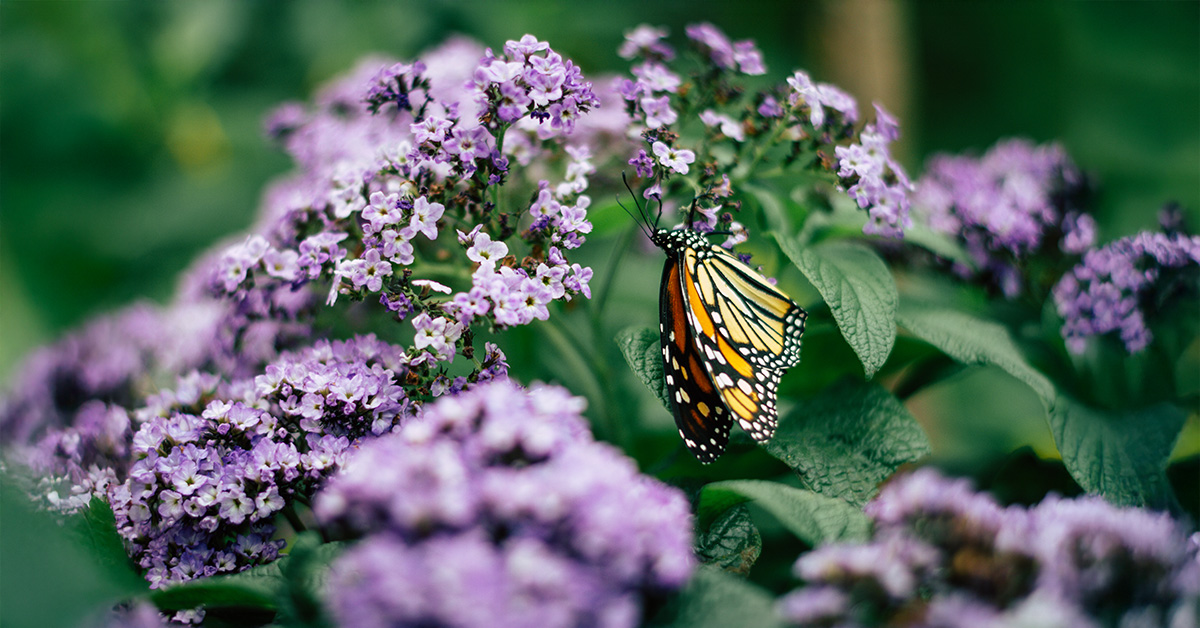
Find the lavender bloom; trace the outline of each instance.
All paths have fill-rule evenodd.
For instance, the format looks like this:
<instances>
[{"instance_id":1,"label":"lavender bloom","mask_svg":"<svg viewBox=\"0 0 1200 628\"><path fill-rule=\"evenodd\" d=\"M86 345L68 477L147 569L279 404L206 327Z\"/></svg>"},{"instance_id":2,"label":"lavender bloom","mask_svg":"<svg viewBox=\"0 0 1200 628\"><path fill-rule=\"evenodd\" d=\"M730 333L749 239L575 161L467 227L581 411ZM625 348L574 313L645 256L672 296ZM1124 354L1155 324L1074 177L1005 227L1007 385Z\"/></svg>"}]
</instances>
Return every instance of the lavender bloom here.
<instances>
[{"instance_id":1,"label":"lavender bloom","mask_svg":"<svg viewBox=\"0 0 1200 628\"><path fill-rule=\"evenodd\" d=\"M903 167L891 156L890 144L899 138L899 125L894 117L877 104L875 120L859 128L859 113L856 99L832 84L814 83L804 71L796 71L785 85L777 85L743 100L746 87L735 82L730 69L746 74L765 74L761 55L750 41L733 42L710 23L688 25L687 35L706 58L700 70L684 78L657 58L633 66L631 77L617 86L632 122L629 137L636 133L644 143L625 158L644 182L643 197L665 200L675 191L699 191L698 198L708 200L729 196L728 179L746 180L761 160L778 160L778 167L795 166L835 176L837 183L869 216L863 232L899 239L910 225L910 192L914 189ZM694 186L670 185L671 178L687 175ZM644 42L623 47L632 57L646 46ZM647 41L664 35L658 30L640 32ZM696 120L710 130L695 138ZM732 139L734 147L718 146L719 140ZM690 162L696 162L700 175L691 175ZM781 145L791 146L789 154L777 149ZM690 155L688 160L676 159L676 155ZM727 227L734 220L720 220Z\"/></svg>"},{"instance_id":2,"label":"lavender bloom","mask_svg":"<svg viewBox=\"0 0 1200 628\"><path fill-rule=\"evenodd\" d=\"M863 232L893 238L903 238L903 230L911 226L909 194L914 189L902 166L891 157L889 144L897 139L899 132L893 118L880 105L876 104L876 122L865 126L859 136L859 142L846 147L838 146L835 150L839 166L837 173L848 192L860 208L869 211L869 219ZM837 102L841 98L831 98L826 94L825 102Z\"/></svg>"},{"instance_id":3,"label":"lavender bloom","mask_svg":"<svg viewBox=\"0 0 1200 628\"><path fill-rule=\"evenodd\" d=\"M849 595L838 588L830 586L812 586L791 592L780 599L778 606L779 613L785 620L794 625L805 626L818 626L835 625L848 614L850 599Z\"/></svg>"},{"instance_id":4,"label":"lavender bloom","mask_svg":"<svg viewBox=\"0 0 1200 628\"><path fill-rule=\"evenodd\" d=\"M638 55L650 58L656 58L668 61L672 60L675 54L673 48L662 41L668 35L665 29L656 28L646 24L641 24L632 31L626 32L624 41L618 51L619 56L625 59L631 59Z\"/></svg>"},{"instance_id":5,"label":"lavender bloom","mask_svg":"<svg viewBox=\"0 0 1200 628\"><path fill-rule=\"evenodd\" d=\"M612 119L595 126L584 116L601 102L576 65L528 34L495 53L465 40L454 40L410 63L370 58L316 95L314 110L302 116L291 105L279 116L289 124L284 146L298 164L298 173L269 192L253 235L223 251L207 269L206 290L246 312L246 323L262 320L310 321L319 298L332 307L349 300L377 303L414 328L417 340L408 352L422 379L411 382L413 388L430 387L439 375L436 364L472 354L470 327L501 328L548 319L553 302L587 294L586 282L568 281L573 267L566 253L582 244L590 232L588 178L595 170L588 142L617 134ZM550 200L530 207L532 224L511 213L500 213L494 202L509 182L539 186ZM546 168L522 166L561 155L566 173L559 179L522 180L532 171L546 177ZM444 233L448 223L463 225L473 239L456 243ZM431 272L442 281L448 268L454 280L434 283ZM544 286L544 276L559 278Z\"/></svg>"},{"instance_id":6,"label":"lavender bloom","mask_svg":"<svg viewBox=\"0 0 1200 628\"><path fill-rule=\"evenodd\" d=\"M956 272L966 277L977 277L997 287L1006 297L1013 298L1024 290L1021 268L1031 256L1057 248L1069 254L1077 254L1091 246L1095 239L1095 221L1076 210L1074 203L1085 187L1085 178L1058 144L1037 146L1020 139L998 143L981 158L941 155L931 158L926 174L918 183L915 199L919 215L931 228L960 239L978 269L955 268Z\"/></svg>"},{"instance_id":7,"label":"lavender bloom","mask_svg":"<svg viewBox=\"0 0 1200 628\"><path fill-rule=\"evenodd\" d=\"M1171 274L1188 271L1193 272L1200 263L1200 236L1143 232L1086 252L1081 263L1062 277L1052 291L1059 315L1065 320L1061 332L1070 352L1083 353L1089 337L1117 331L1129 354L1141 352L1152 340L1143 305L1157 288L1166 285Z\"/></svg>"},{"instance_id":8,"label":"lavender bloom","mask_svg":"<svg viewBox=\"0 0 1200 628\"><path fill-rule=\"evenodd\" d=\"M435 538L415 546L386 535L373 536L347 552L333 567L329 588L338 592L330 600L332 611L343 627L413 625L431 625L515 627L526 626L569 627L581 625L634 626L641 617L638 596L629 592L613 592L608 584L599 579L599 574L582 566L535 538L514 538L497 545L481 534L463 534Z\"/></svg>"},{"instance_id":9,"label":"lavender bloom","mask_svg":"<svg viewBox=\"0 0 1200 628\"><path fill-rule=\"evenodd\" d=\"M402 349L366 336L343 342L320 341L306 350L285 353L255 378L227 382L198 375L180 380L177 387L149 397L146 405L133 413L139 427L132 439L132 464L122 482L112 482L107 493L120 532L153 588L217 573L235 572L276 559L283 542L272 540L275 516L297 500L310 498L322 481L340 467L348 450L362 439L387 432L414 412L414 404L401 384L415 368Z\"/></svg>"},{"instance_id":10,"label":"lavender bloom","mask_svg":"<svg viewBox=\"0 0 1200 628\"><path fill-rule=\"evenodd\" d=\"M559 388L538 386L526 391L507 381L481 386L429 406L420 418L407 422L396 433L363 446L317 496L314 512L327 530L366 538L335 563L327 597L336 618L346 626L429 624L518 626L637 625L643 598L679 589L692 571L688 504L681 494L637 473L631 463L607 446L592 441L581 415L582 402Z\"/></svg>"},{"instance_id":11,"label":"lavender bloom","mask_svg":"<svg viewBox=\"0 0 1200 628\"><path fill-rule=\"evenodd\" d=\"M398 63L380 70L372 80L371 86L364 99L373 113L377 113L389 105L397 110L412 110L415 104L419 107L421 103L413 103L413 91L428 86L428 82L421 77L426 68L421 62L410 64Z\"/></svg>"},{"instance_id":12,"label":"lavender bloom","mask_svg":"<svg viewBox=\"0 0 1200 628\"><path fill-rule=\"evenodd\" d=\"M721 30L709 23L687 25L686 30L687 37L695 42L702 51L708 54L716 66L725 69L737 69L748 75L760 75L766 72L761 56L752 41L748 40L732 43Z\"/></svg>"},{"instance_id":13,"label":"lavender bloom","mask_svg":"<svg viewBox=\"0 0 1200 628\"><path fill-rule=\"evenodd\" d=\"M1196 600L1200 593L1200 568L1194 548L1188 548L1184 529L1167 515L1133 508L1117 509L1098 497L1086 497L1072 500L1050 497L1031 512L1036 533L1031 539L1042 566L1038 587L1073 603L1097 617L1151 613L1156 617L1155 623L1165 625L1169 610L1176 601Z\"/></svg>"},{"instance_id":14,"label":"lavender bloom","mask_svg":"<svg viewBox=\"0 0 1200 628\"><path fill-rule=\"evenodd\" d=\"M199 368L238 377L254 371L308 331L306 326L273 321L250 322L245 309L184 290L169 308L138 304L94 321L55 344L33 353L9 393L0 402L0 434L7 456L41 476L36 497L56 510L71 511L85 505L94 496L103 496L109 484L121 481L131 462L131 442L136 426L130 416L156 381L174 379ZM190 395L203 386L195 376L185 376Z\"/></svg>"},{"instance_id":15,"label":"lavender bloom","mask_svg":"<svg viewBox=\"0 0 1200 628\"><path fill-rule=\"evenodd\" d=\"M974 492L967 481L948 479L927 468L890 481L865 509L876 525L875 538L863 544L829 544L800 557L795 572L807 585L781 599L779 612L796 626L879 625L937 627L1054 625L1061 626L1167 625L1195 614L1200 596L1200 556L1180 525L1165 514L1112 506L1096 496L1070 500L1051 496L1034 508L1001 507L985 494Z\"/></svg>"}]
</instances>

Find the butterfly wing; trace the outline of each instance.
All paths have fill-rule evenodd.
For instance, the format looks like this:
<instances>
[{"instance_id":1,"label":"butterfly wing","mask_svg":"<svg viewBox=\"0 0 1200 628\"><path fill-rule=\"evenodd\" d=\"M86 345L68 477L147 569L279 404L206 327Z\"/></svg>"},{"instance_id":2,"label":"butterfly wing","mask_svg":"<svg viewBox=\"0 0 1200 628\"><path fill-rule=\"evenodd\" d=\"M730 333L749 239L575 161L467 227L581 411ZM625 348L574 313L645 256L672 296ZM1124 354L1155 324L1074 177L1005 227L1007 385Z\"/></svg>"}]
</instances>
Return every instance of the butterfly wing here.
<instances>
[{"instance_id":1,"label":"butterfly wing","mask_svg":"<svg viewBox=\"0 0 1200 628\"><path fill-rule=\"evenodd\" d=\"M688 294L692 311L705 310L712 321L712 327L700 329L710 337L719 334L738 352L756 366L778 370L790 368L799 362L801 338L807 313L781 291L722 247L706 243L701 247L685 252L684 261L697 291Z\"/></svg>"},{"instance_id":2,"label":"butterfly wing","mask_svg":"<svg viewBox=\"0 0 1200 628\"><path fill-rule=\"evenodd\" d=\"M799 361L800 338L806 316L804 310L763 278L720 247L708 249L687 248L684 253L680 272L681 290L685 296L695 343L713 383L733 419L758 442L769 440L777 427L777 390L782 372Z\"/></svg>"},{"instance_id":3,"label":"butterfly wing","mask_svg":"<svg viewBox=\"0 0 1200 628\"><path fill-rule=\"evenodd\" d=\"M664 373L677 427L688 449L703 463L712 462L723 452L727 444L732 421L729 411L713 381L711 373L696 341L696 334L692 331L680 263L676 257L669 255L663 273L660 291L660 333L664 364Z\"/></svg>"}]
</instances>

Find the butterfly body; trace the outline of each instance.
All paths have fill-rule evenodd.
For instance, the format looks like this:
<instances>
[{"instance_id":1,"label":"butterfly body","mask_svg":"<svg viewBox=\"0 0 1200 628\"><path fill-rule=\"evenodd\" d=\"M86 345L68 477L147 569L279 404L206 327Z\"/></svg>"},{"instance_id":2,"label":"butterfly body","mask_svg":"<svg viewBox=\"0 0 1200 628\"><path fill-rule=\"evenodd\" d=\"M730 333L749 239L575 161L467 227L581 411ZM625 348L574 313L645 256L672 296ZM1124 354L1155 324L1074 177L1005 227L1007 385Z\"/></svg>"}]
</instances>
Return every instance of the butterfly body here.
<instances>
[{"instance_id":1,"label":"butterfly body","mask_svg":"<svg viewBox=\"0 0 1200 628\"><path fill-rule=\"evenodd\" d=\"M688 449L703 463L711 462L725 450L732 424L737 423L759 443L771 439L777 424L776 392L782 372L800 361L800 342L807 313L802 308L727 250L708 241L701 233L689 229L655 230L650 239L667 254L660 291L660 328L665 377L676 423Z\"/></svg>"}]
</instances>

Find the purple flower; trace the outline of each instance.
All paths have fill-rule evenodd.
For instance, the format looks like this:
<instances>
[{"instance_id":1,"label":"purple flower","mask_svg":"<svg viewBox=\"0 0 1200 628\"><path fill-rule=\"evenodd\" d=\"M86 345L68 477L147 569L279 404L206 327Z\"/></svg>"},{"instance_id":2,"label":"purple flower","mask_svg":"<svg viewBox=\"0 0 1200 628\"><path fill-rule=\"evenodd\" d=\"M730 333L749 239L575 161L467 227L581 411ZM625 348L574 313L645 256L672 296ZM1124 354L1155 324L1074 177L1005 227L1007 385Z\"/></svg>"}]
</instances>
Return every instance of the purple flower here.
<instances>
[{"instance_id":1,"label":"purple flower","mask_svg":"<svg viewBox=\"0 0 1200 628\"><path fill-rule=\"evenodd\" d=\"M689 170L689 164L695 161L695 155L692 151L684 149L679 149L667 145L662 142L654 142L652 148L659 164L664 167L680 174L687 174Z\"/></svg>"},{"instance_id":2,"label":"purple flower","mask_svg":"<svg viewBox=\"0 0 1200 628\"><path fill-rule=\"evenodd\" d=\"M898 135L893 118L882 114L875 124L868 124L859 135L859 143L835 148L839 167L837 173L848 192L860 208L868 210L869 218L863 232L894 238L903 237L903 230L911 225L909 196L913 187L902 166L891 158L889 143ZM819 90L809 83L805 89L817 90L817 97L829 100L829 90ZM798 71L794 79L799 83L807 82L807 77ZM857 115L851 107L843 115ZM819 105L813 104L813 117ZM820 126L814 117L813 126ZM877 104L877 111L884 110Z\"/></svg>"},{"instance_id":3,"label":"purple flower","mask_svg":"<svg viewBox=\"0 0 1200 628\"><path fill-rule=\"evenodd\" d=\"M681 84L681 79L663 64L654 62L647 62L632 68L632 73L638 78L638 82L646 93L651 94L659 92L675 92Z\"/></svg>"},{"instance_id":4,"label":"purple flower","mask_svg":"<svg viewBox=\"0 0 1200 628\"><path fill-rule=\"evenodd\" d=\"M1090 609L1115 605L1119 599L1136 600L1139 605L1156 603L1165 606L1188 595L1200 595L1200 582L1194 578L1199 568L1184 549L1187 544L1184 529L1167 515L1133 508L1118 509L1097 496L1072 500L1050 497L1032 512L1036 534L1030 538L1043 567L1039 580L1041 588Z\"/></svg>"},{"instance_id":5,"label":"purple flower","mask_svg":"<svg viewBox=\"0 0 1200 628\"><path fill-rule=\"evenodd\" d=\"M661 40L666 39L667 33L666 29L656 28L643 24L630 31L626 32L624 41L619 49L618 54L626 60L640 55L650 58L659 58L666 61L674 59L674 50Z\"/></svg>"},{"instance_id":6,"label":"purple flower","mask_svg":"<svg viewBox=\"0 0 1200 628\"><path fill-rule=\"evenodd\" d=\"M1200 236L1170 235L1143 231L1135 236L1123 238L1098 249L1089 250L1083 257L1083 261L1062 277L1052 291L1059 315L1064 319L1062 334L1072 352L1083 353L1087 338L1116 331L1130 354L1145 350L1152 338L1142 306L1159 285L1170 284L1166 279L1170 274L1195 270L1200 263ZM1163 293L1159 298L1171 296Z\"/></svg>"},{"instance_id":7,"label":"purple flower","mask_svg":"<svg viewBox=\"0 0 1200 628\"><path fill-rule=\"evenodd\" d=\"M677 120L678 115L670 106L670 97L665 95L658 98L647 96L640 99L639 103L645 114L645 123L648 128L657 128L671 125Z\"/></svg>"},{"instance_id":8,"label":"purple flower","mask_svg":"<svg viewBox=\"0 0 1200 628\"><path fill-rule=\"evenodd\" d=\"M875 523L875 538L862 544L825 545L799 558L795 572L807 585L780 600L780 613L794 624L827 626L869 624L940 627L1029 625L1032 621L1064 626L1163 625L1194 613L1200 594L1200 568L1196 546L1188 542L1184 527L1166 515L1133 508L1118 508L1097 497L1066 499L1051 496L1033 508L1001 507L985 494L974 492L967 481L948 479L929 468L891 480L865 510Z\"/></svg>"},{"instance_id":9,"label":"purple flower","mask_svg":"<svg viewBox=\"0 0 1200 628\"><path fill-rule=\"evenodd\" d=\"M687 37L694 42L709 55L714 64L718 67L725 69L733 69L737 64L733 45L722 31L710 23L700 23L687 26L685 30Z\"/></svg>"},{"instance_id":10,"label":"purple flower","mask_svg":"<svg viewBox=\"0 0 1200 628\"><path fill-rule=\"evenodd\" d=\"M151 404L134 412L141 426L132 438L134 462L122 482L110 482L106 494L114 512L118 529L154 588L223 571L236 571L275 560L281 544L268 540L274 533L273 518L297 497L310 497L320 481L337 469L351 443L386 431L409 415L410 406L401 383L408 372L403 351L367 336L343 342L320 342L304 351L283 354L255 379L218 383L212 388L197 388L199 376L180 378L177 389L160 392ZM239 539L233 552L225 551L227 538Z\"/></svg>"},{"instance_id":11,"label":"purple flower","mask_svg":"<svg viewBox=\"0 0 1200 628\"><path fill-rule=\"evenodd\" d=\"M627 162L635 168L635 172L638 177L647 178L653 174L654 162L649 156L644 149L639 149L638 154Z\"/></svg>"},{"instance_id":12,"label":"purple flower","mask_svg":"<svg viewBox=\"0 0 1200 628\"><path fill-rule=\"evenodd\" d=\"M756 111L765 118L778 118L783 116L784 112L782 107L777 100L777 99L770 95L766 95Z\"/></svg>"},{"instance_id":13,"label":"purple flower","mask_svg":"<svg viewBox=\"0 0 1200 628\"><path fill-rule=\"evenodd\" d=\"M762 59L761 53L756 47L753 41L749 40L744 40L733 43L733 56L736 63L741 72L748 75L762 75L766 73L766 69Z\"/></svg>"},{"instance_id":14,"label":"purple flower","mask_svg":"<svg viewBox=\"0 0 1200 628\"><path fill-rule=\"evenodd\" d=\"M1073 209L1071 202L1084 187L1083 176L1058 144L1036 146L1024 140L1010 140L997 144L980 159L939 155L930 160L926 175L919 181L914 199L919 217L932 228L957 238L975 261L978 270L961 269L962 273L999 287L1010 299L1023 291L1020 268L1028 258L1046 250L1046 244L1060 241L1063 252L1078 253L1090 246L1095 238L1094 221Z\"/></svg>"},{"instance_id":15,"label":"purple flower","mask_svg":"<svg viewBox=\"0 0 1200 628\"><path fill-rule=\"evenodd\" d=\"M441 359L445 360L452 358L455 352L455 344L463 332L461 324L442 317L432 317L427 313L423 312L413 319L412 323L416 333L414 340L414 348L418 350L429 349Z\"/></svg>"},{"instance_id":16,"label":"purple flower","mask_svg":"<svg viewBox=\"0 0 1200 628\"><path fill-rule=\"evenodd\" d=\"M442 204L430 202L423 196L416 199L413 204L413 213L409 227L415 232L425 234L429 239L433 240L437 238L437 221L443 216L445 209Z\"/></svg>"},{"instance_id":17,"label":"purple flower","mask_svg":"<svg viewBox=\"0 0 1200 628\"><path fill-rule=\"evenodd\" d=\"M412 64L398 63L380 69L373 79L365 100L372 112L378 112L390 106L400 110L413 110L412 91L425 83L421 76L425 69L424 63L417 62Z\"/></svg>"},{"instance_id":18,"label":"purple flower","mask_svg":"<svg viewBox=\"0 0 1200 628\"><path fill-rule=\"evenodd\" d=\"M489 234L480 232L476 235L471 245L467 251L467 255L470 260L481 264L490 263L494 264L504 257L508 254L508 247L501 241L493 241Z\"/></svg>"},{"instance_id":19,"label":"purple flower","mask_svg":"<svg viewBox=\"0 0 1200 628\"><path fill-rule=\"evenodd\" d=\"M707 126L712 127L719 127L721 133L730 138L739 142L745 139L744 131L741 123L727 115L718 113L710 109L701 112L700 117L701 121Z\"/></svg>"},{"instance_id":20,"label":"purple flower","mask_svg":"<svg viewBox=\"0 0 1200 628\"><path fill-rule=\"evenodd\" d=\"M581 415L582 403L559 388L538 386L526 392L505 379L440 400L394 434L364 446L316 498L316 514L326 529L366 538L335 563L328 598L336 618L344 624L420 622L461 625L579 625L603 621L630 627L640 620L642 595L679 589L692 571L688 506L680 493L638 473L632 464L610 448L592 441ZM462 605L463 594L474 602Z\"/></svg>"},{"instance_id":21,"label":"purple flower","mask_svg":"<svg viewBox=\"0 0 1200 628\"><path fill-rule=\"evenodd\" d=\"M850 597L846 592L832 586L814 586L794 591L781 598L778 605L779 613L789 622L795 625L834 625L849 613Z\"/></svg>"},{"instance_id":22,"label":"purple flower","mask_svg":"<svg viewBox=\"0 0 1200 628\"><path fill-rule=\"evenodd\" d=\"M492 137L485 127L475 126L468 128L460 126L454 128L451 136L444 143L444 149L450 155L455 156L467 167L473 169L475 160L489 157L491 153L491 147Z\"/></svg>"}]
</instances>

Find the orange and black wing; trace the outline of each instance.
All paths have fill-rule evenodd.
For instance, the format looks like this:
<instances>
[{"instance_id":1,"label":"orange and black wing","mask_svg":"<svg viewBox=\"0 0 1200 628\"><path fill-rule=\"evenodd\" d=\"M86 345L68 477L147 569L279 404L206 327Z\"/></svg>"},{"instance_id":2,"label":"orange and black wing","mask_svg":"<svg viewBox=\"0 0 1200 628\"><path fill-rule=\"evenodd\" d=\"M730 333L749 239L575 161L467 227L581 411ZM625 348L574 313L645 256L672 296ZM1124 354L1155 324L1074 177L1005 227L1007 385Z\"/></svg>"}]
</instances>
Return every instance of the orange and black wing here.
<instances>
[{"instance_id":1,"label":"orange and black wing","mask_svg":"<svg viewBox=\"0 0 1200 628\"><path fill-rule=\"evenodd\" d=\"M706 328L700 330L712 337L714 329L738 352L743 355L756 367L784 370L799 363L801 338L807 313L765 278L720 246L708 244L704 248L687 250L684 256L685 273L691 273L691 278L684 276L695 288L695 292L689 294L689 304L693 311L704 310L712 320L712 330Z\"/></svg>"},{"instance_id":2,"label":"orange and black wing","mask_svg":"<svg viewBox=\"0 0 1200 628\"><path fill-rule=\"evenodd\" d=\"M713 380L705 358L697 344L691 323L693 316L689 313L679 261L673 256L669 256L664 268L660 291L660 330L666 382L677 427L688 449L703 463L712 462L723 452L727 444L732 423L729 411Z\"/></svg>"},{"instance_id":3,"label":"orange and black wing","mask_svg":"<svg viewBox=\"0 0 1200 628\"><path fill-rule=\"evenodd\" d=\"M758 442L769 441L777 426L777 390L782 372L799 361L799 345L806 313L788 297L723 249L713 246L711 250L686 249L681 266L681 289L685 295L696 346L702 356L712 382L733 419Z\"/></svg>"}]
</instances>

